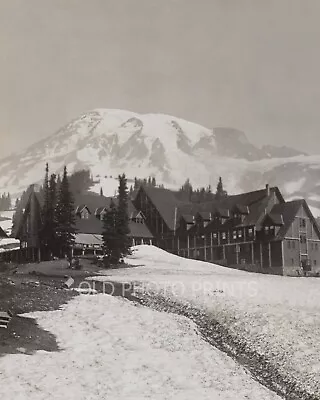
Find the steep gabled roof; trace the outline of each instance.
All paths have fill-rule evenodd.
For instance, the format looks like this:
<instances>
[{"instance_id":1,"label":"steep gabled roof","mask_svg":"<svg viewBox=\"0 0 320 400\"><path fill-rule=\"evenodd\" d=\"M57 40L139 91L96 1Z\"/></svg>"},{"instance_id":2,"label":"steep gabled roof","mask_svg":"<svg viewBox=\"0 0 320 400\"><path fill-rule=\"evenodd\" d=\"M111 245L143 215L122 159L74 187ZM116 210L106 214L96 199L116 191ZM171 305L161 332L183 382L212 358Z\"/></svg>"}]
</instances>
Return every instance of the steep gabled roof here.
<instances>
[{"instance_id":1,"label":"steep gabled roof","mask_svg":"<svg viewBox=\"0 0 320 400\"><path fill-rule=\"evenodd\" d=\"M129 226L130 232L129 236L131 237L142 238L153 238L153 235L145 224L133 222L134 221L129 221Z\"/></svg>"},{"instance_id":2,"label":"steep gabled roof","mask_svg":"<svg viewBox=\"0 0 320 400\"><path fill-rule=\"evenodd\" d=\"M139 189L139 191L143 190L157 209L169 229L174 230L175 228L175 216L176 208L182 208L186 203L180 201L177 197L177 192L172 191L167 189L141 186Z\"/></svg>"},{"instance_id":3,"label":"steep gabled roof","mask_svg":"<svg viewBox=\"0 0 320 400\"><path fill-rule=\"evenodd\" d=\"M200 203L184 202L178 199L178 192L160 188L142 187L138 190L144 190L147 195L159 212L167 225L173 231L175 218L177 215L178 221L182 215L195 215L198 213L212 213L226 218L230 217L230 210L236 208L245 215L244 220L240 226L252 226L260 224L265 214L265 210L268 205L269 201L271 195L276 195L281 203L285 201L277 187L267 188L255 191L234 195L230 195L218 201L213 200L209 202Z\"/></svg>"},{"instance_id":4,"label":"steep gabled roof","mask_svg":"<svg viewBox=\"0 0 320 400\"><path fill-rule=\"evenodd\" d=\"M305 199L298 199L293 201L277 204L272 208L271 213L274 214L282 215L283 220L284 224L280 229L275 239L276 240L283 240L287 233L290 227L294 221L297 214L301 207L303 207L307 213L309 217L313 223L319 237L320 237L320 231L315 219Z\"/></svg>"},{"instance_id":5,"label":"steep gabled roof","mask_svg":"<svg viewBox=\"0 0 320 400\"><path fill-rule=\"evenodd\" d=\"M272 225L276 226L280 226L284 225L284 222L282 214L276 214L271 212L267 214L266 214L262 222L263 226L264 225L269 222Z\"/></svg>"}]
</instances>

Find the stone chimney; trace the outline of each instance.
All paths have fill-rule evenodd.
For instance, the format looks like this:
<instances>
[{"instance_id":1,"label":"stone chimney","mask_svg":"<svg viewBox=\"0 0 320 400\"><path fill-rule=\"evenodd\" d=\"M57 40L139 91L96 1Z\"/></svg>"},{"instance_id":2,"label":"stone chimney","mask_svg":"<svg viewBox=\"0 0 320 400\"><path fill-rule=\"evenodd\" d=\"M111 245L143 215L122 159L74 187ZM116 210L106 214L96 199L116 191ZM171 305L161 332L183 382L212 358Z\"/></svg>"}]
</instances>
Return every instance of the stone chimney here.
<instances>
[{"instance_id":1,"label":"stone chimney","mask_svg":"<svg viewBox=\"0 0 320 400\"><path fill-rule=\"evenodd\" d=\"M270 194L270 188L269 184L266 184L266 194L269 198Z\"/></svg>"}]
</instances>

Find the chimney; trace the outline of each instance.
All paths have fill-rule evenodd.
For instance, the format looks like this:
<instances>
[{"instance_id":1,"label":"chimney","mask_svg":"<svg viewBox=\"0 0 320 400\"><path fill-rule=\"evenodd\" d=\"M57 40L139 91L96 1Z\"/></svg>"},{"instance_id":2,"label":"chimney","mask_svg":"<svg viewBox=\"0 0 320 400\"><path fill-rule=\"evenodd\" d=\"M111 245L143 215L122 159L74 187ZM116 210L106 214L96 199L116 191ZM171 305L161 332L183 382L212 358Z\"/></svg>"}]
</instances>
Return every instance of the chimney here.
<instances>
[{"instance_id":1,"label":"chimney","mask_svg":"<svg viewBox=\"0 0 320 400\"><path fill-rule=\"evenodd\" d=\"M266 184L266 194L269 198L270 194L270 188L269 184Z\"/></svg>"}]
</instances>

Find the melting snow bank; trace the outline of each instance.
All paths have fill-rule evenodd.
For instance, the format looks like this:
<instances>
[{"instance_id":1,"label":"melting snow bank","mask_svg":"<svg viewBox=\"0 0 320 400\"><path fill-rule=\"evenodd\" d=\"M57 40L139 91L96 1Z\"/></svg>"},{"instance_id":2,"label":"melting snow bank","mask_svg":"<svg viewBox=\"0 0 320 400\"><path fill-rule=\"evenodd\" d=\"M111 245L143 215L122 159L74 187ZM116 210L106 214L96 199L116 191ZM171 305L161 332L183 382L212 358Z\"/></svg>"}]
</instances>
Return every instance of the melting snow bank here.
<instances>
[{"instance_id":1,"label":"melting snow bank","mask_svg":"<svg viewBox=\"0 0 320 400\"><path fill-rule=\"evenodd\" d=\"M55 334L62 350L55 353L40 351L30 357L24 354L8 355L0 359L0 398L9 400L20 399L46 400L51 399L75 399L79 400L100 399L143 399L220 400L275 400L280 398L254 380L246 371L229 357L202 340L194 323L188 319L177 315L158 312L120 298L101 294L94 296L80 296L73 299L62 309L50 312L38 312L27 315L36 319L41 326Z\"/></svg>"},{"instance_id":2,"label":"melting snow bank","mask_svg":"<svg viewBox=\"0 0 320 400\"><path fill-rule=\"evenodd\" d=\"M240 360L267 385L280 392L288 399L320 399L320 279L312 278L293 278L247 273L226 268L207 263L177 257L152 246L137 246L132 256L128 258L127 263L145 266L105 272L109 275L96 278L103 281L131 282L134 295L144 297L147 304L161 310L165 309L189 316L198 324L205 336L213 335L215 340L219 339L224 350L228 350L236 359ZM198 319L199 314L205 323Z\"/></svg>"}]
</instances>

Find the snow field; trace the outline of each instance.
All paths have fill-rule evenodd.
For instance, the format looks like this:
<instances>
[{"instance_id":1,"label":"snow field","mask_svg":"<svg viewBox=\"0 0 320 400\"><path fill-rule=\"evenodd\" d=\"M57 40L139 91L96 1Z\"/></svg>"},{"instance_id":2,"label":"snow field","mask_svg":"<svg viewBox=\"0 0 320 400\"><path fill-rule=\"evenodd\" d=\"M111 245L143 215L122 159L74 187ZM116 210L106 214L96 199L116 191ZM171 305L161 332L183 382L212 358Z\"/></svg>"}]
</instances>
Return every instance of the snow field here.
<instances>
[{"instance_id":1,"label":"snow field","mask_svg":"<svg viewBox=\"0 0 320 400\"><path fill-rule=\"evenodd\" d=\"M39 351L30 356L24 354L8 355L0 359L0 396L5 399L62 400L118 399L133 399L137 400L152 399L211 400L278 399L279 397L252 379L246 371L223 353L217 350L201 339L194 324L187 319L172 314L162 313L130 303L124 299L101 294L94 296L82 295L74 299L60 311L30 313L27 317L34 317L43 328L57 335L62 351L53 353Z\"/></svg>"},{"instance_id":2,"label":"snow field","mask_svg":"<svg viewBox=\"0 0 320 400\"><path fill-rule=\"evenodd\" d=\"M127 262L140 266L130 269L106 272L108 276L100 276L96 279L108 281L135 282L135 290L142 292L158 293L172 300L177 300L205 311L253 350L264 356L279 368L280 372L290 380L299 383L300 387L312 393L320 394L320 279L314 278L293 278L249 273L230 269L202 262L180 258L152 246L137 246L132 257L128 258Z\"/></svg>"}]
</instances>

